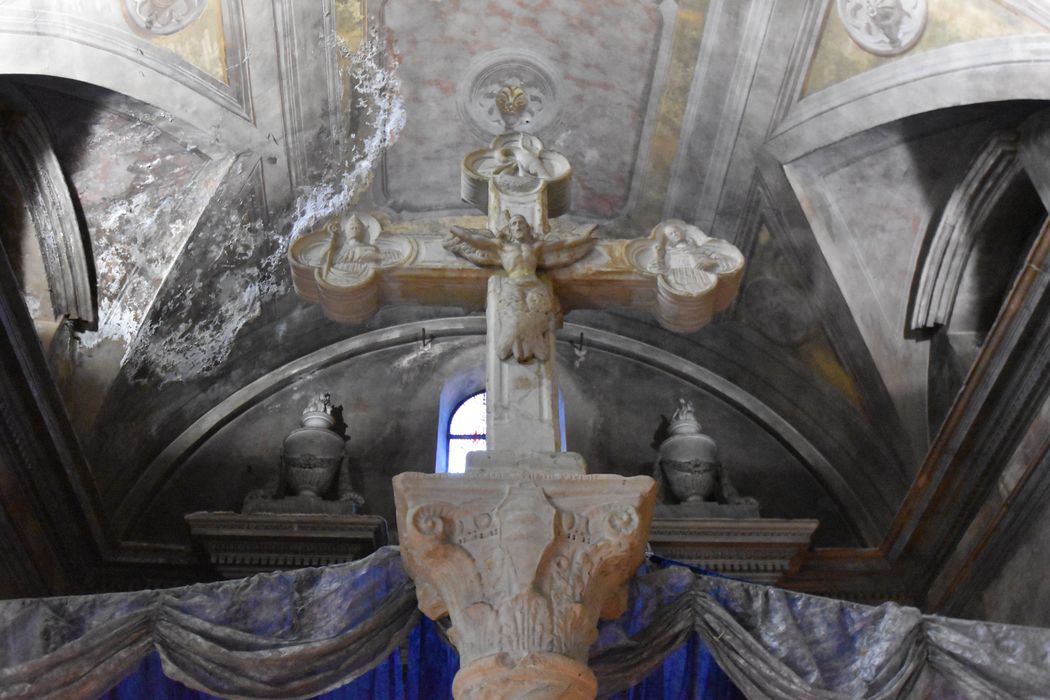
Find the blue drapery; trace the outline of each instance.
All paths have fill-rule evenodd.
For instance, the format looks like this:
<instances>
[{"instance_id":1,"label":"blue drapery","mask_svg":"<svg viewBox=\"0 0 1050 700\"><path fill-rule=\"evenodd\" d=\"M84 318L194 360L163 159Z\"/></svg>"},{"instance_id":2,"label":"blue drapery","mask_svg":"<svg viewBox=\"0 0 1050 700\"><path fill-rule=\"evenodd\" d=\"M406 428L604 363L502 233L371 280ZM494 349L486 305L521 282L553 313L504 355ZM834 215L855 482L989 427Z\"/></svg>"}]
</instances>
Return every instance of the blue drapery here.
<instances>
[{"instance_id":1,"label":"blue drapery","mask_svg":"<svg viewBox=\"0 0 1050 700\"><path fill-rule=\"evenodd\" d=\"M346 685L317 697L321 700L450 700L452 680L459 667L458 656L433 622L423 617L409 635L406 648L395 652L375 668ZM667 657L664 663L639 684L625 692L612 696L616 700L740 700L744 698L717 665L698 635L692 634L684 645ZM143 659L136 671L103 696L101 700L212 700L215 696L196 691L164 676L158 655L154 652Z\"/></svg>"},{"instance_id":2,"label":"blue drapery","mask_svg":"<svg viewBox=\"0 0 1050 700\"><path fill-rule=\"evenodd\" d=\"M258 575L244 579L168 589L84 596L0 601L0 698L7 700L66 700L70 698L204 698L186 689L241 698L342 698L447 697L457 660L438 625L420 620L415 590L395 548L383 548L366 559L344 565ZM1050 684L1050 630L938 617L891 603L870 607L702 574L671 562L651 562L631 580L626 614L602 623L588 659L603 694L626 698L672 697L739 697L725 677L750 697L774 700L830 700L950 697L1045 697Z\"/></svg>"},{"instance_id":3,"label":"blue drapery","mask_svg":"<svg viewBox=\"0 0 1050 700\"><path fill-rule=\"evenodd\" d=\"M212 695L194 690L164 675L158 654L154 652L143 659L136 671L100 698L100 700L221 700ZM346 685L319 696L317 700L401 700L406 697L404 690L404 681L399 653L395 652L375 668Z\"/></svg>"}]
</instances>

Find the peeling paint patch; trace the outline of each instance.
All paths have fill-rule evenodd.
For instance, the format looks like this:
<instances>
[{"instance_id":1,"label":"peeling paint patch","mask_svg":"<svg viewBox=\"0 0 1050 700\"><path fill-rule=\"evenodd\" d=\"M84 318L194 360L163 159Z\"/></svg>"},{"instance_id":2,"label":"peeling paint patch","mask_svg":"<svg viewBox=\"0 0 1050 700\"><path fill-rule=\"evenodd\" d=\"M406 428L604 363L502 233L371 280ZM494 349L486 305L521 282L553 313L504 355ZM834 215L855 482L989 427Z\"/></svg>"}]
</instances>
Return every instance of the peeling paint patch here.
<instances>
[{"instance_id":1,"label":"peeling paint patch","mask_svg":"<svg viewBox=\"0 0 1050 700\"><path fill-rule=\"evenodd\" d=\"M405 123L406 114L398 80L395 75L396 65L385 67L386 55L375 28L358 50L353 50L339 38L333 40L341 58L340 69L353 87L352 105L361 127L344 138L337 156L326 170L319 183L306 188L296 201L294 217L289 240L293 240L330 216L351 209L372 182L376 166L385 150L395 142Z\"/></svg>"},{"instance_id":2,"label":"peeling paint patch","mask_svg":"<svg viewBox=\"0 0 1050 700\"><path fill-rule=\"evenodd\" d=\"M25 290L23 294L24 300L30 315L34 319L40 318L42 305L39 299L29 290Z\"/></svg>"},{"instance_id":3,"label":"peeling paint patch","mask_svg":"<svg viewBox=\"0 0 1050 700\"><path fill-rule=\"evenodd\" d=\"M263 304L278 295L286 284L278 275L280 268L266 262L280 241L258 221L246 224L231 212L224 225L217 223L208 230L223 229L223 241L197 240L187 254L186 275L153 311L150 322L139 335L134 351L126 356L127 367L138 380L156 380L162 384L206 375L222 365L229 356L236 338L245 325L259 316Z\"/></svg>"},{"instance_id":4,"label":"peeling paint patch","mask_svg":"<svg viewBox=\"0 0 1050 700\"><path fill-rule=\"evenodd\" d=\"M97 330L78 334L82 348L92 348L107 340L118 341L129 351L162 285L189 236L212 188L204 186L214 165L193 148L185 147L152 125L122 114L103 111L87 133L88 149L99 157L82 160L86 164L73 175L74 181L82 184L80 196L92 234L92 244L98 283L99 321Z\"/></svg>"},{"instance_id":5,"label":"peeling paint patch","mask_svg":"<svg viewBox=\"0 0 1050 700\"><path fill-rule=\"evenodd\" d=\"M340 42L341 66L354 90L353 99L357 128L346 135L316 184L304 188L281 226L265 226L257 221L248 224L236 214L228 221L212 221L194 235L180 263L179 283L150 312L152 318L124 359L136 380L182 381L208 375L224 364L243 328L259 316L264 306L290 290L285 256L289 242L322 220L352 207L371 184L375 168L385 149L394 142L404 123L405 114L394 69L384 65L386 59L382 44L374 33L358 50L351 50Z\"/></svg>"}]
</instances>

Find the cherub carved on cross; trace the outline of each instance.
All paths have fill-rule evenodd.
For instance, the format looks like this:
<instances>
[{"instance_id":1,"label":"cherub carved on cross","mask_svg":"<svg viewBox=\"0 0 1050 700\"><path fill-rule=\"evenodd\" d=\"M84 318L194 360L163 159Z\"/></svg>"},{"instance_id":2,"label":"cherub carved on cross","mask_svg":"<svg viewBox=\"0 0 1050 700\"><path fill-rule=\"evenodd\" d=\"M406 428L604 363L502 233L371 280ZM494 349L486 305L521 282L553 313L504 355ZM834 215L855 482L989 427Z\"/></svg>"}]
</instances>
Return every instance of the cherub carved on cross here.
<instances>
[{"instance_id":1,"label":"cherub carved on cross","mask_svg":"<svg viewBox=\"0 0 1050 700\"><path fill-rule=\"evenodd\" d=\"M532 227L523 215L508 216L505 225L494 233L486 229L470 229L454 226L444 241L444 247L451 252L479 266L502 266L508 283L502 286L498 302L498 312L503 322L496 343L500 359L506 359L513 355L518 362L525 362L534 358L546 360L548 351L547 337L561 326L560 306L548 283L539 277L538 270L569 266L587 255L597 242L592 236L595 225L577 227L572 237L563 239L537 238Z\"/></svg>"}]
</instances>

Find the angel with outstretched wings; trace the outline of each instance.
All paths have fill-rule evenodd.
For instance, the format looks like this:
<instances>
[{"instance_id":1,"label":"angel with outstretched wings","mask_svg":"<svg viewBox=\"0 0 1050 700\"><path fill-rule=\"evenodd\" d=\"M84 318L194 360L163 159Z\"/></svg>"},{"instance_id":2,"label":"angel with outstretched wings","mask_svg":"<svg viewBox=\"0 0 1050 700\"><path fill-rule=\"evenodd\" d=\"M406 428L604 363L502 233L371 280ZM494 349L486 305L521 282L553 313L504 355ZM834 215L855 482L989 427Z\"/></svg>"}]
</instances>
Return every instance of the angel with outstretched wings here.
<instances>
[{"instance_id":1,"label":"angel with outstretched wings","mask_svg":"<svg viewBox=\"0 0 1050 700\"><path fill-rule=\"evenodd\" d=\"M513 215L495 235L486 229L471 229L454 226L444 244L447 250L479 266L502 266L511 277L535 276L537 269L551 269L570 265L587 255L597 242L592 236L595 226L591 225L578 228L574 237L566 239L537 239L530 224L523 215Z\"/></svg>"},{"instance_id":2,"label":"angel with outstretched wings","mask_svg":"<svg viewBox=\"0 0 1050 700\"><path fill-rule=\"evenodd\" d=\"M548 350L547 337L561 325L559 304L548 286L537 277L537 269L549 269L571 265L588 254L597 242L593 237L594 225L580 227L574 237L565 239L537 239L525 216L515 215L494 235L487 230L453 227L444 244L447 250L479 266L502 266L510 284L503 285L498 304L501 321L501 330L497 338L499 356L504 360L513 354L518 361L523 362L533 358L546 359Z\"/></svg>"}]
</instances>

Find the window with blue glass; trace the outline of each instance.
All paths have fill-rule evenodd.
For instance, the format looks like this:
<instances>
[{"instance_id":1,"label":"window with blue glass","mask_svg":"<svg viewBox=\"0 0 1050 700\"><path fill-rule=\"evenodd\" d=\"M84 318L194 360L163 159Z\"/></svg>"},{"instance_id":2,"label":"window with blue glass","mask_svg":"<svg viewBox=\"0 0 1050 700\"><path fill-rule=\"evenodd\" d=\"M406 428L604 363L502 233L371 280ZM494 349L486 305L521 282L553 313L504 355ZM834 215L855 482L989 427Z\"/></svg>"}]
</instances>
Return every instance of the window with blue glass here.
<instances>
[{"instance_id":1,"label":"window with blue glass","mask_svg":"<svg viewBox=\"0 0 1050 700\"><path fill-rule=\"evenodd\" d=\"M472 451L486 449L486 393L483 391L470 396L459 404L454 411L448 424L447 441L447 473L464 473L466 454Z\"/></svg>"}]
</instances>

